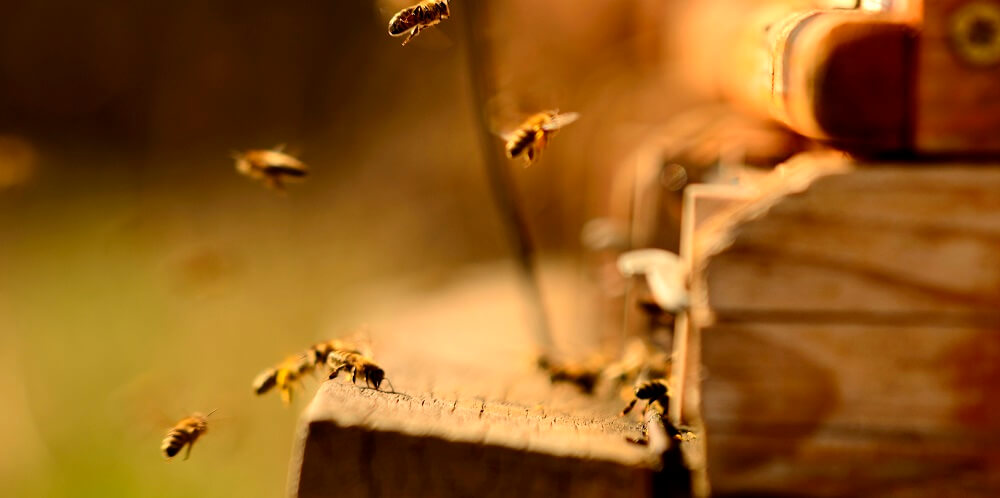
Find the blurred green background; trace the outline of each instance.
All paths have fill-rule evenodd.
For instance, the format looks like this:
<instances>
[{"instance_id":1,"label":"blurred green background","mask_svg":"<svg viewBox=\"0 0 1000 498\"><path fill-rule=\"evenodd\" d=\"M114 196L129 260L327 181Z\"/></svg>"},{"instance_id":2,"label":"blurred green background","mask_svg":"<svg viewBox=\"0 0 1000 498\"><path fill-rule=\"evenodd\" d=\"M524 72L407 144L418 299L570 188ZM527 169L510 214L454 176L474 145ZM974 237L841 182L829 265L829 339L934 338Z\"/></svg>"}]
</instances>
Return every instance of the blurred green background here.
<instances>
[{"instance_id":1,"label":"blurred green background","mask_svg":"<svg viewBox=\"0 0 1000 498\"><path fill-rule=\"evenodd\" d=\"M254 399L248 385L260 369L314 342L347 332L366 320L365 301L380 298L368 290L383 282L398 283L414 293L433 292L455 267L508 257L507 245L487 188L459 17L425 33L404 49L385 33L386 22L401 2L162 2L8 1L0 22L0 359L5 367L0 382L4 411L0 424L0 496L283 496L295 422L308 394L287 410L275 396ZM493 38L498 92L488 103L501 126L519 114L554 107L582 112L586 118L556 139L538 166L516 172L536 235L551 254L575 254L581 223L608 208L605 191L619 161L641 138L645 123L655 122L683 97L661 98L660 45L648 16L661 15L662 1L638 1L629 10L604 2L506 3L476 35ZM312 166L312 176L281 197L234 173L230 150L269 147L284 142ZM219 410L189 461L164 462L158 446L169 425L191 411Z\"/></svg>"}]
</instances>

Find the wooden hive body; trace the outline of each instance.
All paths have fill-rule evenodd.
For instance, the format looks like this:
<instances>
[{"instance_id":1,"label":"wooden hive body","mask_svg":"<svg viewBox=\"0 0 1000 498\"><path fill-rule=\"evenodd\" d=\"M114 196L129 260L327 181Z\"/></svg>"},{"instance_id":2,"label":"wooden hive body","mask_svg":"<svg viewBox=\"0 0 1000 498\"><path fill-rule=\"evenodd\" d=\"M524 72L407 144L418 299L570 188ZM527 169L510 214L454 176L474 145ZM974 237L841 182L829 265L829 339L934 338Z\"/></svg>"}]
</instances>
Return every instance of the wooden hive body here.
<instances>
[{"instance_id":1,"label":"wooden hive body","mask_svg":"<svg viewBox=\"0 0 1000 498\"><path fill-rule=\"evenodd\" d=\"M703 419L707 431L708 473L715 493L944 496L958 492L980 497L1000 495L1000 285L1000 164L857 164L840 156L803 158L781 168L754 189L693 188L687 194L688 220L684 253L691 266L692 308L679 333L686 336L688 358L682 403L686 419Z\"/></svg>"}]
</instances>

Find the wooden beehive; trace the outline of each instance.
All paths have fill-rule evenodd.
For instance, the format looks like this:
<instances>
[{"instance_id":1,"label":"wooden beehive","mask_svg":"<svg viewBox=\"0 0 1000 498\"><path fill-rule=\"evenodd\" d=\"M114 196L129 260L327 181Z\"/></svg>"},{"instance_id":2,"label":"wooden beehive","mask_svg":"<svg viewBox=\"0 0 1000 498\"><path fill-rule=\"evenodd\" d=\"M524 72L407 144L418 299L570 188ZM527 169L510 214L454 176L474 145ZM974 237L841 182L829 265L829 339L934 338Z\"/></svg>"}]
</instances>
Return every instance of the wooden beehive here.
<instances>
[{"instance_id":1,"label":"wooden beehive","mask_svg":"<svg viewBox=\"0 0 1000 498\"><path fill-rule=\"evenodd\" d=\"M1000 164L863 164L835 155L798 158L753 187L695 188L688 190L684 253L691 266L692 309L683 324L688 362L682 405L685 417L705 421L709 478L717 494L915 496L995 496L1000 493L1000 205Z\"/></svg>"},{"instance_id":2,"label":"wooden beehive","mask_svg":"<svg viewBox=\"0 0 1000 498\"><path fill-rule=\"evenodd\" d=\"M706 424L707 475L716 494L844 496L995 496L1000 494L1000 401L1000 200L1000 3L993 0L862 1L863 9L804 8L805 2L777 1L753 8L722 50L719 87L733 101L798 133L875 159L851 159L842 154L802 156L749 186L695 186L686 191L681 253L689 265L693 308L677 322L677 342L683 362L674 369L682 387L672 406L678 417ZM887 154L909 160L886 162Z\"/></svg>"}]
</instances>

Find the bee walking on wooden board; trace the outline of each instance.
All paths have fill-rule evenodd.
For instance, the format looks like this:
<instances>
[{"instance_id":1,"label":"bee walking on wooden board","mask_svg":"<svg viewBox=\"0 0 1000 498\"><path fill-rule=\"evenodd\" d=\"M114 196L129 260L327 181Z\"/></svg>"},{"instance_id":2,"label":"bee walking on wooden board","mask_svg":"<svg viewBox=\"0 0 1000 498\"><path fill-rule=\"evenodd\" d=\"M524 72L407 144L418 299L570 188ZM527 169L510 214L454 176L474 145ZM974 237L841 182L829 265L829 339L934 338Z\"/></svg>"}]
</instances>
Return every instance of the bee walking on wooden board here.
<instances>
[{"instance_id":1,"label":"bee walking on wooden board","mask_svg":"<svg viewBox=\"0 0 1000 498\"><path fill-rule=\"evenodd\" d=\"M651 407L660 415L656 418L661 421L668 436L679 441L690 441L698 438L696 432L687 427L673 425L667 417L671 389L667 379L661 378L642 382L636 386L634 397L622 411L620 415L624 416L631 411L638 400L647 400L647 407ZM647 430L644 426L642 434L639 438L626 437L628 441L636 444L645 445L649 442Z\"/></svg>"},{"instance_id":2,"label":"bee walking on wooden board","mask_svg":"<svg viewBox=\"0 0 1000 498\"><path fill-rule=\"evenodd\" d=\"M195 413L179 421L167 434L161 445L161 450L167 459L174 458L186 445L187 451L184 459L187 460L194 444L207 430L207 418L215 412L214 410L206 415Z\"/></svg>"},{"instance_id":3,"label":"bee walking on wooden board","mask_svg":"<svg viewBox=\"0 0 1000 498\"><path fill-rule=\"evenodd\" d=\"M513 159L524 153L526 160L526 167L531 165L545 147L553 134L558 130L579 119L579 114L573 112L561 113L557 110L550 110L537 113L529 117L515 130L500 137L505 141L505 149L508 158Z\"/></svg>"},{"instance_id":4,"label":"bee walking on wooden board","mask_svg":"<svg viewBox=\"0 0 1000 498\"><path fill-rule=\"evenodd\" d=\"M291 179L300 179L308 175L308 168L306 164L284 151L284 145L280 145L272 149L254 149L243 152L233 152L232 156L235 162L236 171L255 180L260 181L270 188L279 191L285 191L285 181Z\"/></svg>"},{"instance_id":5,"label":"bee walking on wooden board","mask_svg":"<svg viewBox=\"0 0 1000 498\"><path fill-rule=\"evenodd\" d=\"M352 352L332 351L327 358L327 364L331 371L328 379L335 379L341 371L346 371L351 373L351 377L352 383L356 383L356 379L360 375L365 379L366 385L373 386L377 390L384 379L386 381L384 370L380 367L371 359L359 353ZM395 390L390 381L390 387Z\"/></svg>"},{"instance_id":6,"label":"bee walking on wooden board","mask_svg":"<svg viewBox=\"0 0 1000 498\"><path fill-rule=\"evenodd\" d=\"M402 44L404 46L408 43L423 30L439 23L450 16L449 0L423 0L417 4L406 8L395 14L390 21L388 31L390 35L396 37L408 33Z\"/></svg>"},{"instance_id":7,"label":"bee walking on wooden board","mask_svg":"<svg viewBox=\"0 0 1000 498\"><path fill-rule=\"evenodd\" d=\"M627 405L621 412L622 416L628 414L639 400L643 400L647 401L647 406L652 406L662 414L666 414L668 409L671 390L667 379L662 378L646 381L638 384L635 388L634 396Z\"/></svg>"}]
</instances>

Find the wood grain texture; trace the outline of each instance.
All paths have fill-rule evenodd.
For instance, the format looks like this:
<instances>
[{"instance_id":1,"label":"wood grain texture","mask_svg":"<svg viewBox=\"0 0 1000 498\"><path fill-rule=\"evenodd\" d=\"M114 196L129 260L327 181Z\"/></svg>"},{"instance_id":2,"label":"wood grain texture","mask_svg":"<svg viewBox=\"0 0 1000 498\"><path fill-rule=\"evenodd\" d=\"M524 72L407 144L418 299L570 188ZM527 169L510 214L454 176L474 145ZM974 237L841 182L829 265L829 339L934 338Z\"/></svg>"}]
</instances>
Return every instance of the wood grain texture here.
<instances>
[{"instance_id":1,"label":"wood grain texture","mask_svg":"<svg viewBox=\"0 0 1000 498\"><path fill-rule=\"evenodd\" d=\"M859 164L840 156L802 156L714 207L715 216L687 215L694 222L687 256L692 265L689 362L700 357L700 369L687 369L687 392L700 396L700 408L684 403L684 410L705 423L709 475L715 493L738 494L837 496L996 496L1000 487L1000 319L1000 164Z\"/></svg>"},{"instance_id":2,"label":"wood grain texture","mask_svg":"<svg viewBox=\"0 0 1000 498\"><path fill-rule=\"evenodd\" d=\"M714 290L706 305L719 317L771 312L864 314L874 320L897 313L935 315L936 319L975 323L1000 316L1000 168L949 163L923 168L896 164L867 164L862 167L838 158L802 160L800 169L786 176L768 193L761 193L759 199L724 217L699 240L703 250L699 258L702 264L710 257L711 265L703 266L706 287ZM796 177L808 182L808 191L795 192ZM721 285L732 280L754 282L753 287Z\"/></svg>"},{"instance_id":3,"label":"wood grain texture","mask_svg":"<svg viewBox=\"0 0 1000 498\"><path fill-rule=\"evenodd\" d=\"M917 113L915 124L915 142L921 151L944 154L1000 154L1000 58L989 64L976 64L964 59L956 48L957 44L967 45L974 42L967 39L971 34L964 35L962 41L957 41L952 35L951 30L960 10L974 3L985 5L1000 16L1000 2L993 0L937 0L923 2L923 17L920 26L920 41L917 52L915 106ZM983 43L1000 44L1000 23L993 19L984 34L989 39Z\"/></svg>"},{"instance_id":4,"label":"wood grain texture","mask_svg":"<svg viewBox=\"0 0 1000 498\"><path fill-rule=\"evenodd\" d=\"M585 396L568 385L553 385L533 366L537 347L532 343L513 280L491 270L467 274L455 284L425 297L384 304L390 318L371 325L375 356L398 392L375 391L339 378L324 382L303 416L291 468L290 495L302 497L354 495L375 496L650 496L661 475L662 455L625 439L640 436L641 427L636 418L617 416L623 405L616 392L600 392L597 397ZM571 278L549 278L547 287L555 311L574 298L565 292L576 286ZM584 348L560 341L566 357ZM547 271L550 277L571 272Z\"/></svg>"}]
</instances>

